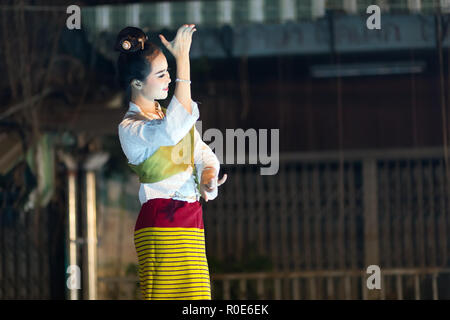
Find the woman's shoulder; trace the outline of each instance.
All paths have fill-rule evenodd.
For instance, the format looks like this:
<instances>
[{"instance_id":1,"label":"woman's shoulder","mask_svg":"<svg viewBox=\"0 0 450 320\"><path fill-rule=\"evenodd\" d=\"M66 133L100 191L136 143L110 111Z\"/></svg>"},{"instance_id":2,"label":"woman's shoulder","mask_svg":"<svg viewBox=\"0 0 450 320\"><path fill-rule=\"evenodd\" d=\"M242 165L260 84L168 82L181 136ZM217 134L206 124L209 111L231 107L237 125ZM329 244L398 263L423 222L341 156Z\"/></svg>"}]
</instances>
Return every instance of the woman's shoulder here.
<instances>
[{"instance_id":1,"label":"woman's shoulder","mask_svg":"<svg viewBox=\"0 0 450 320\"><path fill-rule=\"evenodd\" d=\"M120 121L119 127L139 126L140 125L157 125L161 123L162 119L155 115L148 114L144 114L136 111L128 111L125 115L121 122Z\"/></svg>"}]
</instances>

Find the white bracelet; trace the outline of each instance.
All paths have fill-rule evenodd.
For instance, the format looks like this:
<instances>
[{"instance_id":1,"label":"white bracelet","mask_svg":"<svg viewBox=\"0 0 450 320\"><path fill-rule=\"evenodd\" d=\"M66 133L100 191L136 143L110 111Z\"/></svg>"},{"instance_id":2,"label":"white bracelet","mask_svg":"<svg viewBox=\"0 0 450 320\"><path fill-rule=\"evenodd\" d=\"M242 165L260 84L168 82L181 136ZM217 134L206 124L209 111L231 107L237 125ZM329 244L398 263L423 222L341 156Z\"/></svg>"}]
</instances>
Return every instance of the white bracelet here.
<instances>
[{"instance_id":1,"label":"white bracelet","mask_svg":"<svg viewBox=\"0 0 450 320\"><path fill-rule=\"evenodd\" d=\"M188 80L179 79L177 77L176 82L186 82L190 84L191 82L192 81Z\"/></svg>"}]
</instances>

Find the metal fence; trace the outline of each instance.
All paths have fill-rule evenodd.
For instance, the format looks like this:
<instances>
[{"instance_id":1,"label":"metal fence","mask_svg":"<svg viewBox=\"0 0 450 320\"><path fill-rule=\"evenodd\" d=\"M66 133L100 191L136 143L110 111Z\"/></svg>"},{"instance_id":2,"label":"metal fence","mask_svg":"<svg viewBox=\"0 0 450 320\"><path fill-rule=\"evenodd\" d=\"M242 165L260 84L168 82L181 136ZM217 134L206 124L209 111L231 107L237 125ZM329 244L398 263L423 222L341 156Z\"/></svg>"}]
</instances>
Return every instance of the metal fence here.
<instances>
[{"instance_id":1,"label":"metal fence","mask_svg":"<svg viewBox=\"0 0 450 320\"><path fill-rule=\"evenodd\" d=\"M301 155L286 155L280 163L279 173L275 176L260 176L255 167L243 166L224 167L230 178L227 186L222 188L219 199L208 204L205 209L205 219L208 254L220 261L233 259L240 260L253 249L258 254L270 258L274 271L362 269L370 263L388 268L421 267L448 267L449 192L444 159L440 148L409 152L407 151L346 153L341 162L337 153Z\"/></svg>"},{"instance_id":2,"label":"metal fence","mask_svg":"<svg viewBox=\"0 0 450 320\"><path fill-rule=\"evenodd\" d=\"M282 273L249 273L212 275L213 299L238 299L242 300L251 299L291 300L326 299L354 299L365 300L371 298L394 300L413 299L419 300L424 299L450 299L450 292L448 288L450 277L450 268L444 269L382 269L381 289L373 289L373 293L367 287L367 273L359 271L336 270L324 271L305 271Z\"/></svg>"},{"instance_id":3,"label":"metal fence","mask_svg":"<svg viewBox=\"0 0 450 320\"><path fill-rule=\"evenodd\" d=\"M450 268L406 268L404 269L383 269L381 279L381 289L368 290L367 285L367 274L361 271L337 270L304 271L280 273L261 272L257 273L212 274L211 278L212 292L212 300L244 300L248 299L253 300L267 299L272 300L356 300L378 299L383 300L429 300L450 299L449 283L450 279ZM99 282L101 287L100 291L105 293L103 299L140 299L139 280L135 277L112 277L108 278L100 278Z\"/></svg>"}]
</instances>

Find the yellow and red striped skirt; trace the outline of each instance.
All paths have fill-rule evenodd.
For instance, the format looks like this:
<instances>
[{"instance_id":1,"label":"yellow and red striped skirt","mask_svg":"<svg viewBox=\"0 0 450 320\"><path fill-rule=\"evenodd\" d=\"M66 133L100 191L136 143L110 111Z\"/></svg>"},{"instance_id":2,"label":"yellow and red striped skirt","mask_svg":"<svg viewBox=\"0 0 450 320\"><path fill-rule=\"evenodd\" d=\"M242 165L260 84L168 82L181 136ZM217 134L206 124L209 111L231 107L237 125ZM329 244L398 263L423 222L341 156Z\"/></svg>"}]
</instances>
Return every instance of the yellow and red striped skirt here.
<instances>
[{"instance_id":1,"label":"yellow and red striped skirt","mask_svg":"<svg viewBox=\"0 0 450 320\"><path fill-rule=\"evenodd\" d=\"M211 299L210 280L205 248L204 229L201 205L198 201L193 203L170 199L158 199L150 200L143 204L136 223L134 234L134 240L139 262L139 278L142 297L147 300L166 300L181 299L185 300L204 299Z\"/></svg>"}]
</instances>

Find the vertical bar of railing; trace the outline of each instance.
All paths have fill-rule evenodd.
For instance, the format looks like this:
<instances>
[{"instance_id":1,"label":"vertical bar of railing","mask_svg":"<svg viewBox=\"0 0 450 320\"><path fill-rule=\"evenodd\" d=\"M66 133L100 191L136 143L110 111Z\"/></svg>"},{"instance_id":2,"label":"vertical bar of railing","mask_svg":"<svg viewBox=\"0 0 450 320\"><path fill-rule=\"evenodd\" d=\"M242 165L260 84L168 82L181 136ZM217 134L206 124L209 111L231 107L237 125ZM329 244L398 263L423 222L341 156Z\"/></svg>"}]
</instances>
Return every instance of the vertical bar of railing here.
<instances>
[{"instance_id":1,"label":"vertical bar of railing","mask_svg":"<svg viewBox=\"0 0 450 320\"><path fill-rule=\"evenodd\" d=\"M316 286L316 282L314 277L310 277L309 280L310 286L309 284L310 294L310 299L317 299L317 293Z\"/></svg>"},{"instance_id":2,"label":"vertical bar of railing","mask_svg":"<svg viewBox=\"0 0 450 320\"><path fill-rule=\"evenodd\" d=\"M433 300L438 300L438 292L437 279L438 275L437 273L433 273L432 276L432 286L433 296Z\"/></svg>"},{"instance_id":3,"label":"vertical bar of railing","mask_svg":"<svg viewBox=\"0 0 450 320\"><path fill-rule=\"evenodd\" d=\"M334 277L327 277L327 299L335 299L334 293L333 278Z\"/></svg>"},{"instance_id":4,"label":"vertical bar of railing","mask_svg":"<svg viewBox=\"0 0 450 320\"><path fill-rule=\"evenodd\" d=\"M243 195L247 202L249 207L247 222L247 233L246 237L247 245L252 244L256 244L256 232L255 227L256 229L257 218L260 213L257 207L257 201L255 198L255 181L254 183L252 168L248 166L246 171L245 169L245 185L247 186L247 190L243 190L247 193Z\"/></svg>"},{"instance_id":5,"label":"vertical bar of railing","mask_svg":"<svg viewBox=\"0 0 450 320\"><path fill-rule=\"evenodd\" d=\"M21 249L17 240L18 233L18 226L19 220L15 216L11 223L12 228L10 229L12 232L9 237L10 241L12 242L10 247L9 247L11 254L10 260L11 264L11 277L13 290L14 294L12 297L14 299L19 299L18 276L18 264L19 264L17 252ZM37 234L39 229L41 231L41 227L42 211L38 216L36 211L35 214L38 219L34 219L37 221L37 226L34 230ZM41 254L39 256L38 264L40 268L40 273L41 275L44 267L44 261ZM42 277L39 277L40 290L45 284ZM43 248L42 242L42 238L40 236L39 241L40 248ZM42 233L40 233L35 236L38 236Z\"/></svg>"},{"instance_id":6,"label":"vertical bar of railing","mask_svg":"<svg viewBox=\"0 0 450 320\"><path fill-rule=\"evenodd\" d=\"M351 299L351 280L350 276L345 276L344 281L344 287L345 299L347 300Z\"/></svg>"},{"instance_id":7,"label":"vertical bar of railing","mask_svg":"<svg viewBox=\"0 0 450 320\"><path fill-rule=\"evenodd\" d=\"M325 240L323 244L321 249L323 250L324 260L321 267L327 262L327 268L336 268L337 255L335 236L335 231L332 224L336 222L333 208L331 208L334 198L337 193L336 190L333 190L333 182L335 179L335 174L331 168L331 164L327 163L324 170L323 175L326 177L323 182L319 180L319 184L324 183L324 197L326 200L325 205L323 209L323 214L326 218L318 223L324 223L325 231Z\"/></svg>"},{"instance_id":8,"label":"vertical bar of railing","mask_svg":"<svg viewBox=\"0 0 450 320\"><path fill-rule=\"evenodd\" d=\"M404 265L410 267L414 266L414 251L412 247L413 239L414 235L412 227L413 221L413 209L414 207L412 201L412 185L411 176L412 174L411 161L408 161L406 169L404 171L407 198L406 205L403 234L403 239L405 247L405 258Z\"/></svg>"},{"instance_id":9,"label":"vertical bar of railing","mask_svg":"<svg viewBox=\"0 0 450 320\"><path fill-rule=\"evenodd\" d=\"M355 183L355 175L356 167L354 162L352 166L348 169L348 187L350 208L349 209L349 222L348 229L349 227L350 256L350 263L349 267L353 270L358 269L358 257L360 253L357 248L358 239L357 238L357 226L356 222L357 216L357 193ZM349 291L345 293L349 300L352 298L352 293L356 294L358 290L357 289L357 281L351 281L353 278L347 277L346 284L348 280L349 287L345 289Z\"/></svg>"},{"instance_id":10,"label":"vertical bar of railing","mask_svg":"<svg viewBox=\"0 0 450 320\"><path fill-rule=\"evenodd\" d=\"M234 221L236 214L235 210L231 210L227 212L226 227L226 256L230 256L232 255L234 251L233 240L235 238L234 229ZM235 198L234 200L235 195L234 193L236 189L235 185L235 181L233 181L232 187L232 191L228 200L232 207L234 204ZM239 175L238 168L236 168L235 175Z\"/></svg>"},{"instance_id":11,"label":"vertical bar of railing","mask_svg":"<svg viewBox=\"0 0 450 320\"><path fill-rule=\"evenodd\" d=\"M49 239L48 218L48 212L44 211L40 215L41 222L40 223L40 230L45 230L40 234L40 239L43 251L39 253L42 262L41 272L39 276L42 280L41 297L45 299L49 299L50 295L50 285L49 287L50 279L49 274L50 270L49 257L49 250L45 248L49 248L49 242L48 244Z\"/></svg>"},{"instance_id":12,"label":"vertical bar of railing","mask_svg":"<svg viewBox=\"0 0 450 320\"><path fill-rule=\"evenodd\" d=\"M324 213L321 203L320 194L320 165L318 164L313 166L312 179L313 201L314 224L313 229L314 227L315 255L315 261L316 263L315 268L319 269L323 269L323 258L324 250L322 240L322 220ZM317 283L317 288L315 288L315 300L320 296L322 292L321 288L322 282L320 277L315 279L315 283Z\"/></svg>"},{"instance_id":13,"label":"vertical bar of railing","mask_svg":"<svg viewBox=\"0 0 450 320\"><path fill-rule=\"evenodd\" d=\"M435 199L434 185L433 172L433 166L431 158L427 163L426 174L428 181L428 202L429 206L428 211L429 213L426 222L427 233L428 249L427 251L429 255L430 261L429 259L428 265L435 266L437 265L437 259L436 250L437 248L435 238L436 231L435 224L436 217L435 204L434 205Z\"/></svg>"},{"instance_id":14,"label":"vertical bar of railing","mask_svg":"<svg viewBox=\"0 0 450 320\"><path fill-rule=\"evenodd\" d=\"M292 290L293 300L300 300L299 279L297 276L296 278L292 279Z\"/></svg>"},{"instance_id":15,"label":"vertical bar of railing","mask_svg":"<svg viewBox=\"0 0 450 320\"><path fill-rule=\"evenodd\" d=\"M292 257L289 253L288 244L288 226L287 222L289 213L288 214L287 199L287 191L286 187L287 181L287 176L286 174L287 166L283 165L282 169L279 175L278 181L279 181L278 197L277 197L280 203L280 216L280 224L281 246L281 256L282 268L284 272L289 270Z\"/></svg>"},{"instance_id":16,"label":"vertical bar of railing","mask_svg":"<svg viewBox=\"0 0 450 320\"><path fill-rule=\"evenodd\" d=\"M301 190L302 198L302 203L303 225L303 239L304 253L305 269L312 269L312 248L311 250L312 243L310 234L311 230L311 217L310 194L310 188L308 184L308 179L309 173L307 169L307 165L306 164L302 166L301 180L302 186Z\"/></svg>"},{"instance_id":17,"label":"vertical bar of railing","mask_svg":"<svg viewBox=\"0 0 450 320\"><path fill-rule=\"evenodd\" d=\"M247 289L246 280L245 278L241 278L239 281L239 298L240 300L244 300L247 299Z\"/></svg>"},{"instance_id":18,"label":"vertical bar of railing","mask_svg":"<svg viewBox=\"0 0 450 320\"><path fill-rule=\"evenodd\" d=\"M289 184L289 195L292 200L290 213L291 219L292 246L294 270L299 270L301 266L301 261L305 258L303 257L304 253L303 246L301 251L299 241L299 229L300 231L299 222L300 217L301 219L301 214L299 202L298 198L299 192L297 189L297 182L299 177L296 171L295 166L292 166L288 174Z\"/></svg>"},{"instance_id":19,"label":"vertical bar of railing","mask_svg":"<svg viewBox=\"0 0 450 320\"><path fill-rule=\"evenodd\" d=\"M380 257L379 252L379 232L378 227L379 223L378 218L378 197L377 160L370 158L363 159L363 195L364 217L364 262L366 266L375 265L380 265L379 261ZM375 291L371 291L370 296L372 298L378 298L378 293ZM364 293L368 296L368 291L364 289Z\"/></svg>"},{"instance_id":20,"label":"vertical bar of railing","mask_svg":"<svg viewBox=\"0 0 450 320\"><path fill-rule=\"evenodd\" d=\"M447 236L449 231L450 231L450 218L449 214L450 196L450 187L449 182L450 184L449 176L446 169L444 168L445 164L444 163L442 164L443 170L442 168L443 176L443 189L444 191L442 197L443 197L444 207L443 214L445 214L444 222L445 220L446 222L442 225L444 225L445 235L445 249L447 249L450 244L448 241L449 237ZM448 261L447 255L449 250L445 250L445 253L443 257L442 256L443 261Z\"/></svg>"},{"instance_id":21,"label":"vertical bar of railing","mask_svg":"<svg viewBox=\"0 0 450 320\"><path fill-rule=\"evenodd\" d=\"M289 278L286 278L282 279L282 299L286 300L291 299L292 299L292 290L291 286L292 282Z\"/></svg>"},{"instance_id":22,"label":"vertical bar of railing","mask_svg":"<svg viewBox=\"0 0 450 320\"><path fill-rule=\"evenodd\" d=\"M403 300L403 290L402 281L402 277L399 273L396 277L396 286L397 296L398 300Z\"/></svg>"},{"instance_id":23,"label":"vertical bar of railing","mask_svg":"<svg viewBox=\"0 0 450 320\"><path fill-rule=\"evenodd\" d=\"M363 300L367 300L368 299L368 295L365 276L363 273L361 276L361 284L362 294Z\"/></svg>"},{"instance_id":24,"label":"vertical bar of railing","mask_svg":"<svg viewBox=\"0 0 450 320\"><path fill-rule=\"evenodd\" d=\"M261 174L256 174L256 188L258 208L259 208L258 213L257 238L258 248L258 252L261 256L267 254L268 249L267 248L266 236L265 225L266 216L265 203L265 198L263 186L263 180Z\"/></svg>"},{"instance_id":25,"label":"vertical bar of railing","mask_svg":"<svg viewBox=\"0 0 450 320\"><path fill-rule=\"evenodd\" d=\"M268 211L270 228L269 230L270 244L271 259L275 265L273 270L278 271L281 264L282 266L281 258L282 258L279 245L280 243L279 233L280 231L280 216L281 216L279 208L277 208L275 204L276 200L271 197L266 197L265 200L269 202L269 209ZM267 181L268 189L268 194L274 195L276 193L273 177L267 177L266 175L265 180Z\"/></svg>"},{"instance_id":26,"label":"vertical bar of railing","mask_svg":"<svg viewBox=\"0 0 450 320\"><path fill-rule=\"evenodd\" d=\"M224 279L223 282L223 299L226 300L230 300L230 280L228 279Z\"/></svg>"},{"instance_id":27,"label":"vertical bar of railing","mask_svg":"<svg viewBox=\"0 0 450 320\"><path fill-rule=\"evenodd\" d=\"M416 249L418 260L418 267L425 267L425 254L426 256L425 247L424 220L424 210L423 206L424 202L423 191L423 186L422 165L420 161L414 171L415 176L416 180L417 194L417 199L418 217L416 220L416 231L415 231L417 242L417 251Z\"/></svg>"},{"instance_id":28,"label":"vertical bar of railing","mask_svg":"<svg viewBox=\"0 0 450 320\"><path fill-rule=\"evenodd\" d=\"M395 171L393 176L395 189L394 190L395 198L394 202L393 223L393 243L394 251L393 258L395 259L394 266L398 267L402 265L403 249L402 244L401 233L401 225L403 212L402 207L402 190L401 175L400 160L395 160Z\"/></svg>"},{"instance_id":29,"label":"vertical bar of railing","mask_svg":"<svg viewBox=\"0 0 450 320\"><path fill-rule=\"evenodd\" d=\"M274 282L275 296L275 300L281 300L282 296L281 291L281 279L279 277L275 277L277 278L274 278Z\"/></svg>"},{"instance_id":30,"label":"vertical bar of railing","mask_svg":"<svg viewBox=\"0 0 450 320\"><path fill-rule=\"evenodd\" d=\"M264 282L264 278L258 278L257 281L257 291L258 299L262 299L261 300L265 299L265 293Z\"/></svg>"},{"instance_id":31,"label":"vertical bar of railing","mask_svg":"<svg viewBox=\"0 0 450 320\"><path fill-rule=\"evenodd\" d=\"M226 217L228 213L225 209L223 205L217 207L217 212L213 213L216 218L216 244L215 248L216 248L215 252L216 256L219 261L223 261L224 257L226 253L225 248L225 243L224 238L226 234ZM225 203L227 202L228 194L232 191L228 188L223 188L221 191Z\"/></svg>"},{"instance_id":32,"label":"vertical bar of railing","mask_svg":"<svg viewBox=\"0 0 450 320\"><path fill-rule=\"evenodd\" d=\"M36 232L40 230L39 225L35 219L35 215L29 217L28 226L28 230L30 234L30 240L32 240L30 243L30 261L37 261L30 266L30 274L29 276L32 283L31 290L31 296L35 299L42 297L40 296L41 292L40 291L39 280L41 272L40 271L39 255L40 251L39 249L39 245L36 238Z\"/></svg>"},{"instance_id":33,"label":"vertical bar of railing","mask_svg":"<svg viewBox=\"0 0 450 320\"><path fill-rule=\"evenodd\" d=\"M27 264L28 266L30 262L29 257L29 250L27 233L26 228L26 216L28 213L21 210L17 217L20 224L19 223L20 228L18 233L20 244L21 250L15 254L19 254L19 261L21 261L17 267L18 271L19 278L19 282L17 284L19 287L19 299L27 299L28 295L28 285L29 287ZM45 209L44 214L46 215L49 213Z\"/></svg>"},{"instance_id":34,"label":"vertical bar of railing","mask_svg":"<svg viewBox=\"0 0 450 320\"><path fill-rule=\"evenodd\" d=\"M391 205L390 198L389 170L389 165L388 161L384 161L383 166L380 173L380 189L383 193L383 200L381 203L383 206L380 212L381 216L381 220L382 228L380 228L380 241L384 259L380 261L388 267L392 266L393 261L392 257L391 240L392 242L391 231L392 227L390 219L392 212L390 206Z\"/></svg>"},{"instance_id":35,"label":"vertical bar of railing","mask_svg":"<svg viewBox=\"0 0 450 320\"><path fill-rule=\"evenodd\" d=\"M416 301L421 299L420 290L420 278L419 274L415 274L414 277L415 296Z\"/></svg>"},{"instance_id":36,"label":"vertical bar of railing","mask_svg":"<svg viewBox=\"0 0 450 320\"><path fill-rule=\"evenodd\" d=\"M236 255L236 241L237 243L236 227L237 217L238 213L233 209L228 212L227 227L227 255L230 256ZM232 198L229 199L230 203L233 207L236 202L237 193L239 189L239 178L231 180L232 184L233 190ZM236 167L235 176L238 177L241 173L240 167Z\"/></svg>"},{"instance_id":37,"label":"vertical bar of railing","mask_svg":"<svg viewBox=\"0 0 450 320\"><path fill-rule=\"evenodd\" d=\"M338 190L338 197L337 201L338 205L338 213L337 230L336 234L338 247L337 254L339 258L339 263L337 267L342 270L347 269L346 256L347 252L345 244L346 242L345 235L349 232L346 232L349 226L345 222L345 217L348 212L345 207L347 193L345 189L346 179L346 173L345 164L342 162L339 167L338 176L338 184L337 182ZM348 170L352 169L350 165Z\"/></svg>"},{"instance_id":38,"label":"vertical bar of railing","mask_svg":"<svg viewBox=\"0 0 450 320\"><path fill-rule=\"evenodd\" d=\"M439 170L437 176L439 187L440 192L439 197L440 201L439 220L438 224L439 228L439 240L438 242L441 249L439 255L441 259L441 263L438 265L444 265L447 261L447 254L448 250L447 239L447 228L446 224L447 218L446 219L447 214L446 209L446 193L444 179L446 176L444 171L444 167L443 160L440 160L438 166Z\"/></svg>"},{"instance_id":39,"label":"vertical bar of railing","mask_svg":"<svg viewBox=\"0 0 450 320\"><path fill-rule=\"evenodd\" d=\"M245 243L244 230L244 219L248 217L241 214L237 214L236 218L237 222L235 225L236 230L235 255L237 252L237 259L241 259L243 251L243 247ZM242 167L239 174L234 177L236 180L236 196L237 212L241 212L245 211L244 207L244 203L245 199L244 198L245 190L243 189L244 185L243 177L245 173L245 167Z\"/></svg>"}]
</instances>

